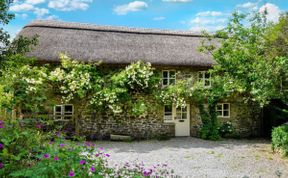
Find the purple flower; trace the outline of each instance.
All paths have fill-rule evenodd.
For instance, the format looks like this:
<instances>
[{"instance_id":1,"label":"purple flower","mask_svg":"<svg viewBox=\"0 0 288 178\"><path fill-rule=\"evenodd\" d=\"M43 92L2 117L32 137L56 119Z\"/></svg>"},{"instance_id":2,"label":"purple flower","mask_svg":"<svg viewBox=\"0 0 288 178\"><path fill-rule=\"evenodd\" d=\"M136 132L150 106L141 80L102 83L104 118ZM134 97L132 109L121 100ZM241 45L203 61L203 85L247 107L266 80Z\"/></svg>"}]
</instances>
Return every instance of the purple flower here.
<instances>
[{"instance_id":1,"label":"purple flower","mask_svg":"<svg viewBox=\"0 0 288 178\"><path fill-rule=\"evenodd\" d=\"M85 143L85 144L87 147L91 147L92 145L92 143L88 142Z\"/></svg>"},{"instance_id":2,"label":"purple flower","mask_svg":"<svg viewBox=\"0 0 288 178\"><path fill-rule=\"evenodd\" d=\"M0 145L0 150L4 148L4 146L1 142Z\"/></svg>"},{"instance_id":3,"label":"purple flower","mask_svg":"<svg viewBox=\"0 0 288 178\"><path fill-rule=\"evenodd\" d=\"M4 123L4 122L0 120L0 125L3 125Z\"/></svg>"},{"instance_id":4,"label":"purple flower","mask_svg":"<svg viewBox=\"0 0 288 178\"><path fill-rule=\"evenodd\" d=\"M42 126L39 122L37 125L36 123L36 128L41 129L42 127Z\"/></svg>"},{"instance_id":5,"label":"purple flower","mask_svg":"<svg viewBox=\"0 0 288 178\"><path fill-rule=\"evenodd\" d=\"M101 155L98 153L94 156L99 157Z\"/></svg>"},{"instance_id":6,"label":"purple flower","mask_svg":"<svg viewBox=\"0 0 288 178\"><path fill-rule=\"evenodd\" d=\"M66 145L62 143L60 145L61 149L62 148Z\"/></svg>"},{"instance_id":7,"label":"purple flower","mask_svg":"<svg viewBox=\"0 0 288 178\"><path fill-rule=\"evenodd\" d=\"M84 160L80 160L79 164L80 163L82 165L83 165L87 162Z\"/></svg>"},{"instance_id":8,"label":"purple flower","mask_svg":"<svg viewBox=\"0 0 288 178\"><path fill-rule=\"evenodd\" d=\"M102 151L105 149L102 147L100 148L98 149Z\"/></svg>"},{"instance_id":9,"label":"purple flower","mask_svg":"<svg viewBox=\"0 0 288 178\"><path fill-rule=\"evenodd\" d=\"M44 156L43 157L47 159L51 156L48 154L44 154Z\"/></svg>"},{"instance_id":10,"label":"purple flower","mask_svg":"<svg viewBox=\"0 0 288 178\"><path fill-rule=\"evenodd\" d=\"M4 168L4 165L1 161L0 164L0 169Z\"/></svg>"},{"instance_id":11,"label":"purple flower","mask_svg":"<svg viewBox=\"0 0 288 178\"><path fill-rule=\"evenodd\" d=\"M75 175L74 171L70 171L68 175L70 177L74 177Z\"/></svg>"},{"instance_id":12,"label":"purple flower","mask_svg":"<svg viewBox=\"0 0 288 178\"><path fill-rule=\"evenodd\" d=\"M90 168L91 172L95 172L96 170L94 166L93 166Z\"/></svg>"},{"instance_id":13,"label":"purple flower","mask_svg":"<svg viewBox=\"0 0 288 178\"><path fill-rule=\"evenodd\" d=\"M110 154L107 153L103 156L110 157Z\"/></svg>"},{"instance_id":14,"label":"purple flower","mask_svg":"<svg viewBox=\"0 0 288 178\"><path fill-rule=\"evenodd\" d=\"M0 128L4 128L4 124L3 126L1 123Z\"/></svg>"},{"instance_id":15,"label":"purple flower","mask_svg":"<svg viewBox=\"0 0 288 178\"><path fill-rule=\"evenodd\" d=\"M147 170L144 170L143 175L143 176L147 177L151 175L152 171L151 169Z\"/></svg>"},{"instance_id":16,"label":"purple flower","mask_svg":"<svg viewBox=\"0 0 288 178\"><path fill-rule=\"evenodd\" d=\"M56 155L54 158L55 161L58 161L59 159L58 155L57 157Z\"/></svg>"}]
</instances>

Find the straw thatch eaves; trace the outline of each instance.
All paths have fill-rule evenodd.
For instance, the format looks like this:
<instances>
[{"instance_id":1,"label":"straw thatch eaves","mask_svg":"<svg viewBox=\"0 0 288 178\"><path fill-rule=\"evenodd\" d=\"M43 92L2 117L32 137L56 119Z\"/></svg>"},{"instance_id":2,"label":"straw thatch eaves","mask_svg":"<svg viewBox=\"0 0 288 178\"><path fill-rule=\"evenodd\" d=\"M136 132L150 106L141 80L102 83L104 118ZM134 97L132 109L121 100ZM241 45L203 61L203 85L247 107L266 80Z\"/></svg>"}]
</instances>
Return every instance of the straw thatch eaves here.
<instances>
[{"instance_id":1,"label":"straw thatch eaves","mask_svg":"<svg viewBox=\"0 0 288 178\"><path fill-rule=\"evenodd\" d=\"M59 53L67 53L71 58L86 61L101 61L107 64L128 64L137 60L143 60L147 62L151 62L154 65L181 66L191 66L208 67L214 64L212 57L199 52L198 48L203 38L198 34L193 34L190 32L161 30L151 29L143 29L122 27L100 26L84 24L53 21L38 20L31 23L24 27L20 33L21 35L30 37L34 35L39 35L39 45L34 48L34 50L26 55L34 57L41 61L55 62L59 60Z\"/></svg>"}]
</instances>

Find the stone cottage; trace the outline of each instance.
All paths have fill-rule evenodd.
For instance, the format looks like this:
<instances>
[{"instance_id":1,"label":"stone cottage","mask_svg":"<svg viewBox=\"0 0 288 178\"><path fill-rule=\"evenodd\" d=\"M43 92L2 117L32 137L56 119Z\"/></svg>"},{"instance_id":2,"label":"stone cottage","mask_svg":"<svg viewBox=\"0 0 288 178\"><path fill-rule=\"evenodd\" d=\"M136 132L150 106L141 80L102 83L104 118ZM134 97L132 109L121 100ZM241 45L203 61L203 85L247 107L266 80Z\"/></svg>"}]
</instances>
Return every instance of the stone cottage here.
<instances>
[{"instance_id":1,"label":"stone cottage","mask_svg":"<svg viewBox=\"0 0 288 178\"><path fill-rule=\"evenodd\" d=\"M211 66L215 64L211 56L199 52L197 48L201 45L202 35L189 32L152 29L145 29L121 27L103 26L55 21L38 20L27 25L21 30L20 35L30 37L35 35L39 36L39 43L27 56L34 57L41 63L59 63L59 53L67 53L71 58L83 61L102 61L104 65L122 67L140 59L146 62L150 62L155 69L162 72L162 86L173 85L180 78L192 78L196 81L201 81L205 87L211 86L210 75L206 72ZM84 134L93 134L101 138L106 138L113 133L126 135L130 135L137 138L150 138L158 135L181 136L198 136L201 120L199 114L199 110L191 100L185 108L176 108L171 105L162 106L144 118L133 118L109 115L109 113L103 115L82 113L81 118L77 124L77 128ZM260 127L260 121L256 115L252 115L251 108L241 100L231 99L218 104L216 109L220 121L231 121L235 127L238 134L242 136L258 135ZM55 105L53 112L54 116L61 115L58 119L68 120L77 116L77 104L68 103L64 105Z\"/></svg>"}]
</instances>

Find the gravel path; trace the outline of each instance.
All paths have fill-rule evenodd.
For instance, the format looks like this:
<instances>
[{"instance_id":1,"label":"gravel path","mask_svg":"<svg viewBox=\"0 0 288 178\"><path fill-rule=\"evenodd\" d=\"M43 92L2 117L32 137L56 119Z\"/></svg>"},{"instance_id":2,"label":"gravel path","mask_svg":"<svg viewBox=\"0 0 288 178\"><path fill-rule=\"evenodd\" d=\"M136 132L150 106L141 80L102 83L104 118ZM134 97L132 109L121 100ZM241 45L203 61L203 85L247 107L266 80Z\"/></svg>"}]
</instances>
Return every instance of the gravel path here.
<instances>
[{"instance_id":1,"label":"gravel path","mask_svg":"<svg viewBox=\"0 0 288 178\"><path fill-rule=\"evenodd\" d=\"M100 147L110 148L111 156L108 161L112 164L129 162L137 160L142 161L147 165L151 165L159 163L168 163L169 166L173 168L176 174L185 177L193 177L202 178L206 177L211 178L222 178L226 177L237 178L242 178L245 176L251 178L257 177L266 178L278 177L275 172L281 172L283 178L288 178L288 160L285 160L278 155L271 152L271 144L265 140L229 140L213 142L214 141L206 141L188 137L190 138L176 138L166 141L158 141L154 140L128 143L124 142L113 142L99 141L95 143Z\"/></svg>"}]
</instances>

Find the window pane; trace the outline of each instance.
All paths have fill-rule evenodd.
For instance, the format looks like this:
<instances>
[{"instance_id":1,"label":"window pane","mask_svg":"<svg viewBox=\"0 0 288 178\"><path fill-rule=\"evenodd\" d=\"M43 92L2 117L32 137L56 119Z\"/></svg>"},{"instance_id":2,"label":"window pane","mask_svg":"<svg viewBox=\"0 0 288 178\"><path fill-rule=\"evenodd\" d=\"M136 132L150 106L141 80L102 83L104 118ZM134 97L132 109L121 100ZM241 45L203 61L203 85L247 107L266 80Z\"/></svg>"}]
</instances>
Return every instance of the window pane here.
<instances>
[{"instance_id":1,"label":"window pane","mask_svg":"<svg viewBox=\"0 0 288 178\"><path fill-rule=\"evenodd\" d=\"M64 119L67 120L71 120L72 118L73 117L65 116Z\"/></svg>"},{"instance_id":2,"label":"window pane","mask_svg":"<svg viewBox=\"0 0 288 178\"><path fill-rule=\"evenodd\" d=\"M169 71L169 78L175 78L176 76L175 75L175 71Z\"/></svg>"},{"instance_id":3,"label":"window pane","mask_svg":"<svg viewBox=\"0 0 288 178\"><path fill-rule=\"evenodd\" d=\"M205 80L204 86L205 85L206 86L210 86L210 81L209 80Z\"/></svg>"},{"instance_id":4,"label":"window pane","mask_svg":"<svg viewBox=\"0 0 288 178\"><path fill-rule=\"evenodd\" d=\"M163 85L168 85L168 79L163 79Z\"/></svg>"},{"instance_id":5,"label":"window pane","mask_svg":"<svg viewBox=\"0 0 288 178\"><path fill-rule=\"evenodd\" d=\"M182 112L187 112L187 106L186 106L182 108Z\"/></svg>"},{"instance_id":6,"label":"window pane","mask_svg":"<svg viewBox=\"0 0 288 178\"><path fill-rule=\"evenodd\" d=\"M220 104L219 103L216 107L217 112L218 111L222 111L222 105Z\"/></svg>"},{"instance_id":7,"label":"window pane","mask_svg":"<svg viewBox=\"0 0 288 178\"><path fill-rule=\"evenodd\" d=\"M217 115L220 116L222 116L222 111L217 111Z\"/></svg>"},{"instance_id":8,"label":"window pane","mask_svg":"<svg viewBox=\"0 0 288 178\"><path fill-rule=\"evenodd\" d=\"M73 111L73 106L71 105L65 105L64 107L64 111L65 113L68 112L72 113Z\"/></svg>"},{"instance_id":9,"label":"window pane","mask_svg":"<svg viewBox=\"0 0 288 178\"><path fill-rule=\"evenodd\" d=\"M168 78L168 71L163 71L163 78Z\"/></svg>"},{"instance_id":10,"label":"window pane","mask_svg":"<svg viewBox=\"0 0 288 178\"><path fill-rule=\"evenodd\" d=\"M209 79L210 77L210 73L206 72L205 73L205 79Z\"/></svg>"},{"instance_id":11,"label":"window pane","mask_svg":"<svg viewBox=\"0 0 288 178\"><path fill-rule=\"evenodd\" d=\"M168 114L168 112L172 113L172 105L165 105L165 114L167 112Z\"/></svg>"},{"instance_id":12,"label":"window pane","mask_svg":"<svg viewBox=\"0 0 288 178\"><path fill-rule=\"evenodd\" d=\"M182 113L182 119L187 119L187 113Z\"/></svg>"},{"instance_id":13,"label":"window pane","mask_svg":"<svg viewBox=\"0 0 288 178\"><path fill-rule=\"evenodd\" d=\"M203 73L201 72L199 72L198 77L198 81L202 81L203 77Z\"/></svg>"},{"instance_id":14,"label":"window pane","mask_svg":"<svg viewBox=\"0 0 288 178\"><path fill-rule=\"evenodd\" d=\"M60 114L62 110L62 106L55 106L55 112L58 112L56 113L60 112Z\"/></svg>"},{"instance_id":15,"label":"window pane","mask_svg":"<svg viewBox=\"0 0 288 178\"><path fill-rule=\"evenodd\" d=\"M223 114L223 116L229 116L229 114L230 116L229 111L224 111Z\"/></svg>"},{"instance_id":16,"label":"window pane","mask_svg":"<svg viewBox=\"0 0 288 178\"><path fill-rule=\"evenodd\" d=\"M229 110L229 104L224 104L224 110Z\"/></svg>"},{"instance_id":17,"label":"window pane","mask_svg":"<svg viewBox=\"0 0 288 178\"><path fill-rule=\"evenodd\" d=\"M181 113L177 113L176 115L176 119L181 119Z\"/></svg>"},{"instance_id":18,"label":"window pane","mask_svg":"<svg viewBox=\"0 0 288 178\"><path fill-rule=\"evenodd\" d=\"M175 84L175 79L170 79L169 82L170 86L171 85Z\"/></svg>"}]
</instances>

